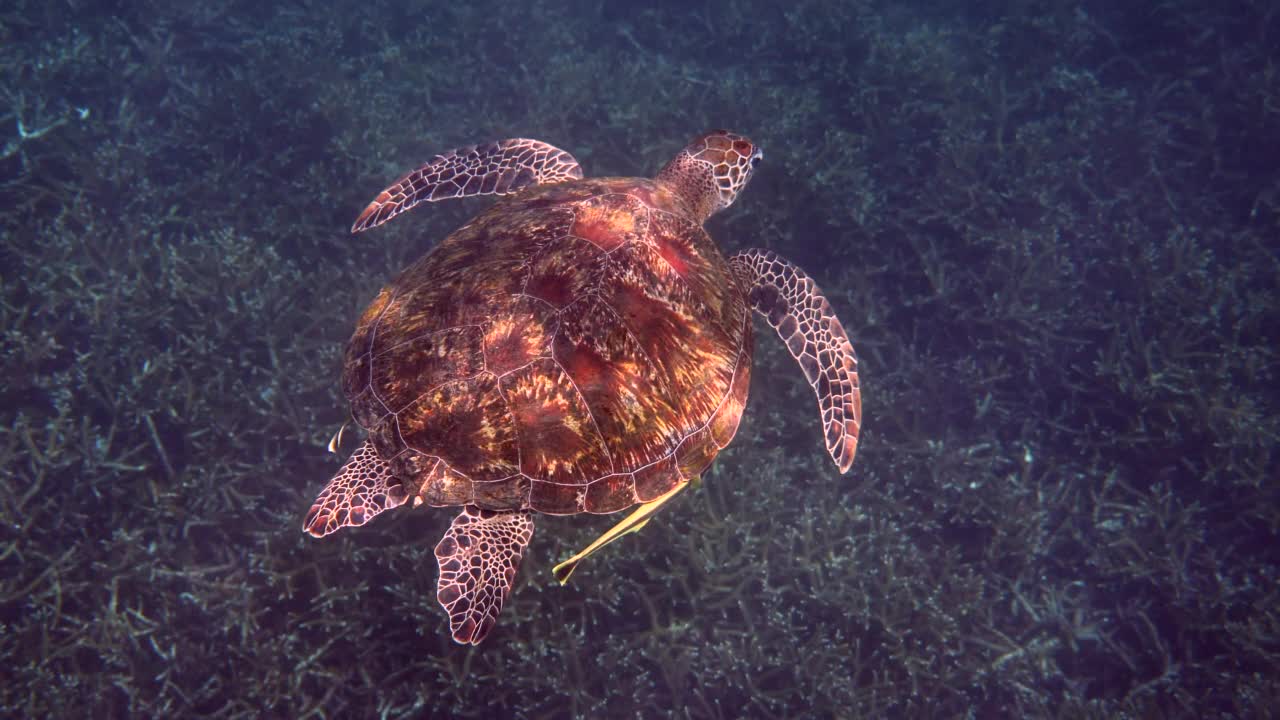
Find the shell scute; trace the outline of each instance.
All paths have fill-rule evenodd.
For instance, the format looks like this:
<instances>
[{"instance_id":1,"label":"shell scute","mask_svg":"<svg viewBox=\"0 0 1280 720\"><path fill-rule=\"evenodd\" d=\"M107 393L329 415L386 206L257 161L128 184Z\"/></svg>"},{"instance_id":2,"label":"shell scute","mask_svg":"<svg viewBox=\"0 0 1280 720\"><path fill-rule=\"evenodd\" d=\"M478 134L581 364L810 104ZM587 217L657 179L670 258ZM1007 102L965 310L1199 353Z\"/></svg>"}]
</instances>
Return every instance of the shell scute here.
<instances>
[{"instance_id":1,"label":"shell scute","mask_svg":"<svg viewBox=\"0 0 1280 720\"><path fill-rule=\"evenodd\" d=\"M581 314L569 313L562 320L561 329L553 345L554 356L574 383L590 410L616 466L622 468L638 467L669 453L682 436L682 411L670 404L671 399L645 351L617 320L614 312L601 304L583 303L584 310Z\"/></svg>"},{"instance_id":2,"label":"shell scute","mask_svg":"<svg viewBox=\"0 0 1280 720\"><path fill-rule=\"evenodd\" d=\"M450 381L437 386L397 413L399 434L408 447L423 454L447 459L450 467L474 481L498 480L518 473L519 450L514 422L500 390L498 381L492 374L483 373L473 378Z\"/></svg>"},{"instance_id":3,"label":"shell scute","mask_svg":"<svg viewBox=\"0 0 1280 720\"><path fill-rule=\"evenodd\" d=\"M575 514L582 512L586 487L581 485L566 485L534 479L531 481L530 500L530 506L540 512L560 515Z\"/></svg>"},{"instance_id":4,"label":"shell scute","mask_svg":"<svg viewBox=\"0 0 1280 720\"><path fill-rule=\"evenodd\" d=\"M392 326L386 329L395 336L378 343L379 351L372 358L371 383L379 399L392 413L399 413L424 394L447 382L472 377L486 368L483 347L484 334L479 326L463 326L404 338L400 328Z\"/></svg>"},{"instance_id":5,"label":"shell scute","mask_svg":"<svg viewBox=\"0 0 1280 720\"><path fill-rule=\"evenodd\" d=\"M371 348L373 336L371 332L372 327L380 320L394 297L394 285L383 288L361 315L358 321L351 340L347 348L347 355L349 359L356 356L367 354ZM344 375L344 389L351 394L351 386L346 384L346 375Z\"/></svg>"},{"instance_id":6,"label":"shell scute","mask_svg":"<svg viewBox=\"0 0 1280 720\"><path fill-rule=\"evenodd\" d=\"M727 263L708 235L702 229L683 219L669 214L655 214L644 243L652 248L662 260L660 265L676 277L665 279L668 284L678 278L692 304L704 313L699 316L703 321L712 323L727 336L736 338L740 331L740 321L746 311L745 301L736 287ZM650 267L658 267L659 263L650 259L646 264Z\"/></svg>"},{"instance_id":7,"label":"shell scute","mask_svg":"<svg viewBox=\"0 0 1280 720\"><path fill-rule=\"evenodd\" d=\"M634 473L619 473L599 478L588 485L585 497L583 510L592 513L612 513L630 506L638 502L635 487L635 478Z\"/></svg>"},{"instance_id":8,"label":"shell scute","mask_svg":"<svg viewBox=\"0 0 1280 720\"><path fill-rule=\"evenodd\" d=\"M520 444L520 470L528 476L562 484L586 485L590 481L611 471L612 463L607 450L588 408L569 377L553 359L543 359L534 362L502 378L502 390L513 417Z\"/></svg>"},{"instance_id":9,"label":"shell scute","mask_svg":"<svg viewBox=\"0 0 1280 720\"><path fill-rule=\"evenodd\" d=\"M530 496L531 484L530 478L522 475L517 475L497 480L481 482L471 482L471 498L468 502L485 507L496 507L501 508L522 507L527 504Z\"/></svg>"},{"instance_id":10,"label":"shell scute","mask_svg":"<svg viewBox=\"0 0 1280 720\"><path fill-rule=\"evenodd\" d=\"M638 469L634 472L635 482L635 491L639 502L649 502L669 491L682 481L689 477L682 476L677 466L674 454L668 454L656 462Z\"/></svg>"},{"instance_id":11,"label":"shell scute","mask_svg":"<svg viewBox=\"0 0 1280 720\"><path fill-rule=\"evenodd\" d=\"M713 440L711 428L706 426L685 437L676 451L675 456L677 468L683 477L690 478L697 476L711 463L720 448Z\"/></svg>"},{"instance_id":12,"label":"shell scute","mask_svg":"<svg viewBox=\"0 0 1280 720\"><path fill-rule=\"evenodd\" d=\"M629 195L614 193L586 199L575 206L575 217L569 233L585 240L607 253L644 236L649 224L649 209L637 199Z\"/></svg>"},{"instance_id":13,"label":"shell scute","mask_svg":"<svg viewBox=\"0 0 1280 720\"><path fill-rule=\"evenodd\" d=\"M720 449L725 448L735 435L747 401L750 377L750 366L753 349L753 335L749 318L744 324L743 346L738 359L730 389L722 404L716 411L709 425L712 439Z\"/></svg>"},{"instance_id":14,"label":"shell scute","mask_svg":"<svg viewBox=\"0 0 1280 720\"><path fill-rule=\"evenodd\" d=\"M582 298L599 280L599 272L590 269L599 268L605 256L598 247L586 240L574 237L567 237L535 254L523 272L525 280L521 291L526 295L538 299L559 310Z\"/></svg>"},{"instance_id":15,"label":"shell scute","mask_svg":"<svg viewBox=\"0 0 1280 720\"><path fill-rule=\"evenodd\" d=\"M362 427L368 430L372 430L391 413L374 394L373 388L370 384L372 359L367 353L348 360L343 373L344 389L351 406L353 419Z\"/></svg>"},{"instance_id":16,"label":"shell scute","mask_svg":"<svg viewBox=\"0 0 1280 720\"><path fill-rule=\"evenodd\" d=\"M506 313L493 316L483 333L483 367L496 375L501 376L543 357L549 357L551 341L558 323L552 310L545 302L526 296L514 297Z\"/></svg>"},{"instance_id":17,"label":"shell scute","mask_svg":"<svg viewBox=\"0 0 1280 720\"><path fill-rule=\"evenodd\" d=\"M476 483L460 473L448 467L441 460L410 451L404 454L400 463L395 463L398 474L403 473L403 477L421 478L419 494L429 506L452 506L476 503L476 487L496 486L504 483Z\"/></svg>"},{"instance_id":18,"label":"shell scute","mask_svg":"<svg viewBox=\"0 0 1280 720\"><path fill-rule=\"evenodd\" d=\"M714 411L731 379L739 340L720 331L712 315L681 279L670 273L659 262L652 247L638 245L619 250L620 257L601 293L603 302L617 314L617 319L644 353L644 361L654 370L658 380L652 388L670 406L691 418L707 418Z\"/></svg>"}]
</instances>

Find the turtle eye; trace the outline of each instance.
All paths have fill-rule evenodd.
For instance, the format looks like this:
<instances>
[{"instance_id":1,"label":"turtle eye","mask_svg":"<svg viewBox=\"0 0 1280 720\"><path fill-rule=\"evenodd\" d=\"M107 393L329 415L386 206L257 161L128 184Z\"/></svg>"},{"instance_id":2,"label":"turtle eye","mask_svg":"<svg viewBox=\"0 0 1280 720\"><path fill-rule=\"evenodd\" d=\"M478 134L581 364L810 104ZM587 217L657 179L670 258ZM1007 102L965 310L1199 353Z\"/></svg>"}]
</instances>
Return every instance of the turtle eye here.
<instances>
[{"instance_id":1,"label":"turtle eye","mask_svg":"<svg viewBox=\"0 0 1280 720\"><path fill-rule=\"evenodd\" d=\"M750 160L750 164L754 169L760 163L762 159L762 154L757 152Z\"/></svg>"}]
</instances>

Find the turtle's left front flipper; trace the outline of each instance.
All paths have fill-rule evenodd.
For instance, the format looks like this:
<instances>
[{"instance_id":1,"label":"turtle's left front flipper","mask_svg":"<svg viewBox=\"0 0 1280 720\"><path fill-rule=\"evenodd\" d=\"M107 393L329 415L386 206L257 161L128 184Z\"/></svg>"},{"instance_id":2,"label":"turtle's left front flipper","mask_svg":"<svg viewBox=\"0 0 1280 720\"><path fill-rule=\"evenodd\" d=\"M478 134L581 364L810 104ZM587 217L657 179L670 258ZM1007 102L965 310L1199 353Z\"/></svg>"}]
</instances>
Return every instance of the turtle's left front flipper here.
<instances>
[{"instance_id":1,"label":"turtle's left front flipper","mask_svg":"<svg viewBox=\"0 0 1280 720\"><path fill-rule=\"evenodd\" d=\"M729 261L753 308L764 315L802 368L807 380L816 392L828 450L842 473L848 470L854 460L861 421L861 407L856 355L839 320L816 284L800 269L771 251L752 249L734 255Z\"/></svg>"},{"instance_id":2,"label":"turtle's left front flipper","mask_svg":"<svg viewBox=\"0 0 1280 720\"><path fill-rule=\"evenodd\" d=\"M567 152L541 141L524 138L514 138L489 143L458 148L437 156L429 162L404 176L382 191L361 213L352 226L351 233L358 233L381 224L423 202L480 195L504 195L514 193L531 185L561 182L583 178L583 173L577 160Z\"/></svg>"},{"instance_id":3,"label":"turtle's left front flipper","mask_svg":"<svg viewBox=\"0 0 1280 720\"><path fill-rule=\"evenodd\" d=\"M437 599L449 615L452 637L457 643L478 645L495 625L502 607L512 588L522 555L532 536L534 525L531 511L491 511L468 505L454 520L434 550L439 568Z\"/></svg>"}]
</instances>

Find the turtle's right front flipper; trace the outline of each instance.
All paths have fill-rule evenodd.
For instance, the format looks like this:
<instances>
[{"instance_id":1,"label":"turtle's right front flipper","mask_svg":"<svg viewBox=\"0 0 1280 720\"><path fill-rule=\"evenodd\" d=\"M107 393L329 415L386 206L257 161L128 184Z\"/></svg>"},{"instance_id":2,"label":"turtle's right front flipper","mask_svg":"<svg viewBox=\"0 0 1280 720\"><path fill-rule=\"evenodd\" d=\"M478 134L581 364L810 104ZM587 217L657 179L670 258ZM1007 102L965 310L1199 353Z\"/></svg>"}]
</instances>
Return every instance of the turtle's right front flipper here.
<instances>
[{"instance_id":1,"label":"turtle's right front flipper","mask_svg":"<svg viewBox=\"0 0 1280 720\"><path fill-rule=\"evenodd\" d=\"M753 308L765 316L801 367L809 383L816 393L828 451L842 473L847 472L855 456L861 423L861 407L857 360L844 328L814 281L798 267L771 251L752 248L735 255L729 260Z\"/></svg>"},{"instance_id":2,"label":"turtle's right front flipper","mask_svg":"<svg viewBox=\"0 0 1280 720\"><path fill-rule=\"evenodd\" d=\"M462 147L437 156L428 163L406 175L383 191L365 208L353 225L351 231L357 233L379 225L423 202L478 195L499 195L510 194L530 185L552 183L583 178L583 173L576 159L569 153L546 143L532 139L516 138L479 145Z\"/></svg>"}]
</instances>

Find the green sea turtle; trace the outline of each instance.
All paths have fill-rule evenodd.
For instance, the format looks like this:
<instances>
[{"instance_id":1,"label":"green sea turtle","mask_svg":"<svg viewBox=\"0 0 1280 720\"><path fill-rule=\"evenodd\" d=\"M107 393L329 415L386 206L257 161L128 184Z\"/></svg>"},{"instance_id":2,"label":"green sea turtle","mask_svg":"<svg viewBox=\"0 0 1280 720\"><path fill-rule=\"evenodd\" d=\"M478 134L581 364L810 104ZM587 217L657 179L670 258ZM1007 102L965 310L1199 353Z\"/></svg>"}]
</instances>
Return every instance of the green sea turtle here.
<instances>
[{"instance_id":1,"label":"green sea turtle","mask_svg":"<svg viewBox=\"0 0 1280 720\"><path fill-rule=\"evenodd\" d=\"M843 474L854 460L861 417L856 357L842 325L812 279L770 250L747 250L726 258L702 227L709 216L733 203L763 156L758 146L742 136L718 129L693 140L653 178L585 178L571 154L536 140L513 139L454 150L437 157L388 187L360 214L351 231L365 231L425 201L476 195L509 196L452 234L383 289L360 318L346 351L343 384L355 420L369 434L311 505L303 530L319 538L405 503L463 507L435 549L439 567L437 598L448 614L453 640L478 645L495 624L533 531L535 514L613 513L638 504L638 509L584 552L556 569L562 582L582 555L644 524L657 508L702 472L734 436L747 399L754 346L750 307L763 314L785 343L816 393L827 449Z\"/></svg>"}]
</instances>

